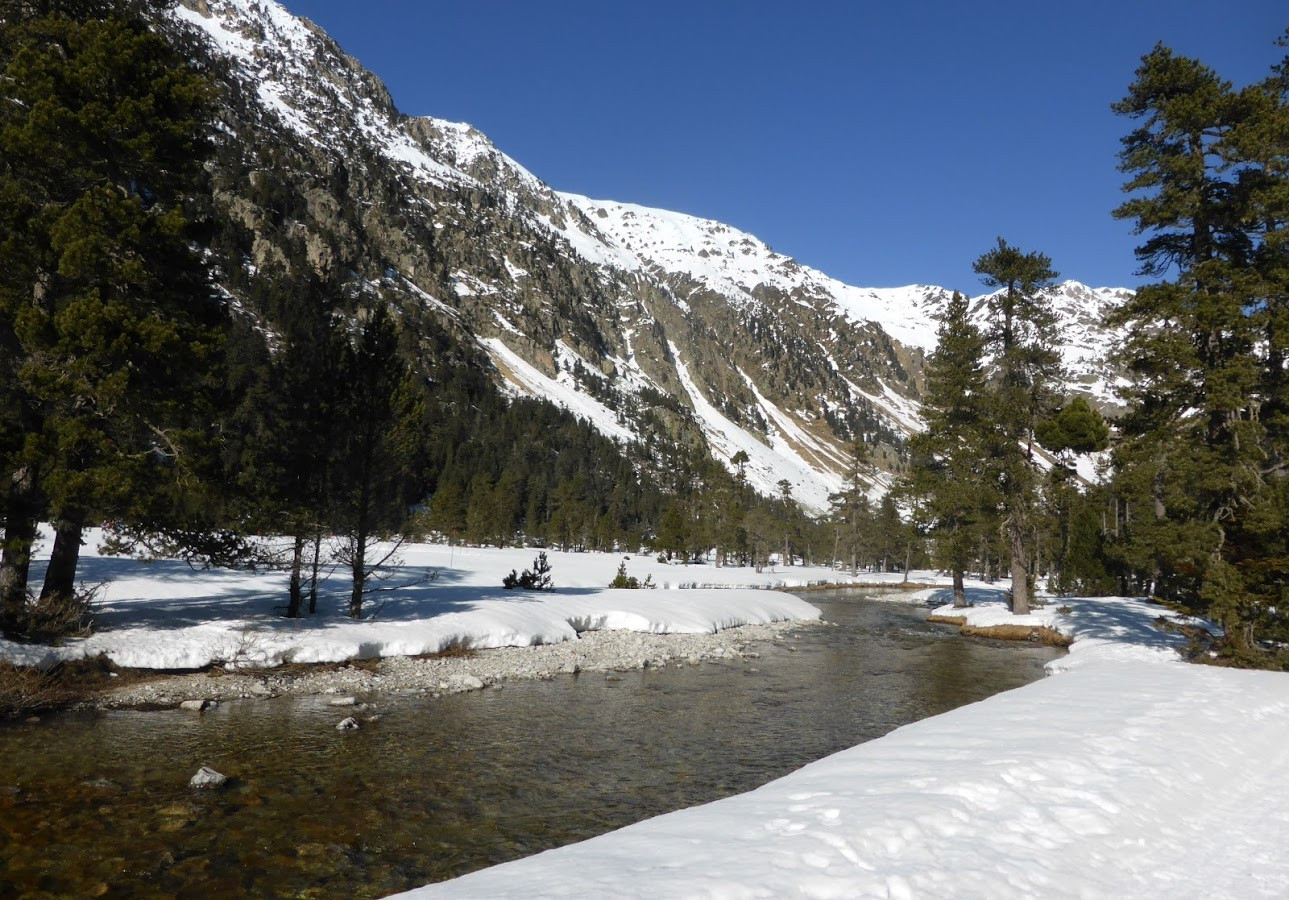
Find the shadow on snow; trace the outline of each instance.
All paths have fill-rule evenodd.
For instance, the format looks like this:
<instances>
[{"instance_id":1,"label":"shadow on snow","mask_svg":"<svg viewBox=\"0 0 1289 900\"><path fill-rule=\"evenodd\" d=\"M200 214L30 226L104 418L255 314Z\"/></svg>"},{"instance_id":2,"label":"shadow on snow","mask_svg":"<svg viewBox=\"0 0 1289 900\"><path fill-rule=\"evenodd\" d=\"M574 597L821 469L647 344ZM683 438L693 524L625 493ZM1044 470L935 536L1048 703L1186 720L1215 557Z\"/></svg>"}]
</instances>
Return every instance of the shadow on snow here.
<instances>
[{"instance_id":1,"label":"shadow on snow","mask_svg":"<svg viewBox=\"0 0 1289 900\"><path fill-rule=\"evenodd\" d=\"M181 561L163 560L146 562L122 557L83 557L77 579L88 585L106 583L109 595L96 609L97 632L129 628L176 629L223 622L251 622L258 627L293 630L312 630L340 626L355 621L348 616L351 583L343 569L324 575L318 591L318 614L290 620L284 616L287 603L287 573L222 569L196 569ZM364 602L364 621L389 622L417 621L479 608L480 601L534 602L545 597L597 593L597 588L557 588L551 592L504 590L499 583L496 587L463 584L470 571L445 567L401 566L389 577L368 582L373 589ZM182 596L112 598L112 586L121 582L134 582L137 592L147 595L146 585L167 586L192 585L193 593ZM44 564L32 562L32 582L37 585L43 577Z\"/></svg>"}]
</instances>

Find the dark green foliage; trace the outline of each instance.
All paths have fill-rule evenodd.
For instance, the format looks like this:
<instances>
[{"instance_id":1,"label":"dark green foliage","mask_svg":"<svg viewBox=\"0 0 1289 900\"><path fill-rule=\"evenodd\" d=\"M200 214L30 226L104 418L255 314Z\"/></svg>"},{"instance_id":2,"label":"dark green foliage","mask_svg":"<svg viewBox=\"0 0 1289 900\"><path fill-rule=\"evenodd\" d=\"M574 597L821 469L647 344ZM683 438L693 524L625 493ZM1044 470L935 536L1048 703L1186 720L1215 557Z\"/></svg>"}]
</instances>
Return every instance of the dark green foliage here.
<instances>
[{"instance_id":1,"label":"dark green foliage","mask_svg":"<svg viewBox=\"0 0 1289 900\"><path fill-rule=\"evenodd\" d=\"M1266 641L1289 639L1289 492L1286 372L1289 313L1289 105L1284 66L1264 82L1238 90L1206 66L1159 45L1145 56L1126 97L1113 107L1136 124L1124 140L1120 166L1130 177L1124 189L1132 195L1114 214L1133 221L1145 239L1137 251L1143 274L1161 279L1142 288L1116 312L1114 320L1128 335L1119 351L1132 376L1128 411L1119 424L1125 438L1116 449L1114 548L1129 581L1191 611L1215 617L1225 629L1222 651L1247 662L1268 651Z\"/></svg>"},{"instance_id":2,"label":"dark green foliage","mask_svg":"<svg viewBox=\"0 0 1289 900\"><path fill-rule=\"evenodd\" d=\"M269 354L260 334L241 330L234 342L248 354L244 366L229 365L230 392L240 400L223 438L225 463L243 501L242 521L260 531L293 536L293 547L287 566L290 573L287 617L300 616L307 595L310 613L316 610L317 592L316 573L326 562L317 558L323 534L340 528L342 456L348 424L345 418L355 382L347 375L350 353L346 321L335 312L351 302L343 285L317 277L307 270L294 278L281 273L262 273L253 285L251 300L258 309L275 308L279 331L277 352Z\"/></svg>"},{"instance_id":3,"label":"dark green foliage","mask_svg":"<svg viewBox=\"0 0 1289 900\"><path fill-rule=\"evenodd\" d=\"M636 576L627 575L626 560L622 560L614 578L607 587L614 589L651 589L655 587L650 574L642 583Z\"/></svg>"},{"instance_id":4,"label":"dark green foliage","mask_svg":"<svg viewBox=\"0 0 1289 900\"><path fill-rule=\"evenodd\" d=\"M848 568L852 576L857 574L862 560L868 558L868 536L870 532L871 507L866 486L874 477L870 448L858 439L851 444L844 486L842 490L829 496L831 507L829 518L834 532L833 565L840 559L848 560Z\"/></svg>"},{"instance_id":5,"label":"dark green foliage","mask_svg":"<svg viewBox=\"0 0 1289 900\"><path fill-rule=\"evenodd\" d=\"M909 439L911 466L900 490L913 500L914 519L929 530L935 561L949 571L954 581L955 605L966 605L963 576L976 555L985 531L994 524L998 501L996 484L991 480L987 466L988 389L984 366L985 338L969 317L968 302L957 292L938 314L937 347L928 361L926 392L922 407L927 428Z\"/></svg>"},{"instance_id":6,"label":"dark green foliage","mask_svg":"<svg viewBox=\"0 0 1289 900\"><path fill-rule=\"evenodd\" d=\"M986 406L985 450L990 461L988 479L997 489L1010 562L1012 581L1012 611L1020 615L1028 612L1035 567L1037 484L1033 455L1036 426L1056 408L1059 399L1054 393L1061 371L1057 351L1056 319L1045 293L1057 276L1048 257L1038 252L1025 253L998 238L997 247L979 257L973 267L987 286L999 289L989 300L989 325L986 348L994 355Z\"/></svg>"},{"instance_id":7,"label":"dark green foliage","mask_svg":"<svg viewBox=\"0 0 1289 900\"><path fill-rule=\"evenodd\" d=\"M201 435L209 418L206 371L219 341L224 317L193 241L197 235L189 198L204 185L205 124L210 114L211 86L142 20L118 7L77 4L75 18L52 4L6 10L0 119L0 235L0 404L7 541L0 572L5 617L11 621L25 591L25 522L33 515L49 515L58 535L42 593L72 595L81 529L91 518L151 516L167 505L158 498L199 479L209 447Z\"/></svg>"},{"instance_id":8,"label":"dark green foliage","mask_svg":"<svg viewBox=\"0 0 1289 900\"><path fill-rule=\"evenodd\" d=\"M1075 397L1054 416L1038 423L1034 433L1041 445L1055 454L1085 454L1104 451L1109 445L1109 429L1102 415L1082 397Z\"/></svg>"},{"instance_id":9,"label":"dark green foliage","mask_svg":"<svg viewBox=\"0 0 1289 900\"><path fill-rule=\"evenodd\" d=\"M340 360L342 391L334 408L342 424L334 447L336 463L330 492L337 529L349 538L345 556L353 577L349 613L352 618L360 618L368 578L373 572L367 560L368 543L381 534L400 530L418 493L413 468L423 455L421 444L425 420L424 390L398 352L398 330L383 300L366 309L358 332L344 345Z\"/></svg>"},{"instance_id":10,"label":"dark green foliage","mask_svg":"<svg viewBox=\"0 0 1289 900\"><path fill-rule=\"evenodd\" d=\"M515 589L544 591L554 589L550 566L545 552L541 552L535 557L532 569L525 569L522 574L518 574L513 570L503 578L503 587L508 590Z\"/></svg>"}]
</instances>

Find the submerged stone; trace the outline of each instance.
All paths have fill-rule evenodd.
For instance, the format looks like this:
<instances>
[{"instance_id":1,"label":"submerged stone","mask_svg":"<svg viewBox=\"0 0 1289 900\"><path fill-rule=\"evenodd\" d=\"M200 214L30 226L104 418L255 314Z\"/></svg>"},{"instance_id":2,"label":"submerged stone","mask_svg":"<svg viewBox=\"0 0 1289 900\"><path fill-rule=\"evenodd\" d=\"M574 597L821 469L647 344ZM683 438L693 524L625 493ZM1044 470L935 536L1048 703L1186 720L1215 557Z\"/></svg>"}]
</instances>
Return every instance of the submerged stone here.
<instances>
[{"instance_id":1,"label":"submerged stone","mask_svg":"<svg viewBox=\"0 0 1289 900\"><path fill-rule=\"evenodd\" d=\"M202 766L189 782L190 786L196 788L215 787L219 787L225 784L229 780L226 776L207 766Z\"/></svg>"}]
</instances>

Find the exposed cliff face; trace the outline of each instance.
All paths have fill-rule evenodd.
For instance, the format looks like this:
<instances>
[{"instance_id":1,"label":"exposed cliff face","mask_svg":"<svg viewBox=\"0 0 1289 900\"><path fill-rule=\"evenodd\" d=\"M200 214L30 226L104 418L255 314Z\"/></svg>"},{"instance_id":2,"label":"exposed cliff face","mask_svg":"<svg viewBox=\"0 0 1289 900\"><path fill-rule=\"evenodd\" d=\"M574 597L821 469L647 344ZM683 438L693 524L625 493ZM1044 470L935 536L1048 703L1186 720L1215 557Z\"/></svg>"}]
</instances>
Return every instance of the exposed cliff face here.
<instances>
[{"instance_id":1,"label":"exposed cliff face","mask_svg":"<svg viewBox=\"0 0 1289 900\"><path fill-rule=\"evenodd\" d=\"M214 58L227 86L215 198L238 226L226 239L245 257L246 271L226 274L235 295L253 269L307 265L380 284L408 316L453 336L462 364L490 364L504 390L546 397L586 417L614 438L668 446L703 443L721 460L745 450L751 484L770 494L785 477L806 507L821 511L840 484L846 444L856 434L881 447L877 457L895 463L907 434L916 428L923 356L934 344L933 305L948 294L943 288L862 289L843 284L773 251L756 238L722 224L673 213L554 192L469 125L400 115L383 85L317 27L268 0L193 0L173 13L173 25L192 29ZM1104 343L1095 330L1105 294L1069 282L1061 288L1062 311L1082 328L1078 353ZM1089 354L1079 355L1081 387L1104 387Z\"/></svg>"}]
</instances>

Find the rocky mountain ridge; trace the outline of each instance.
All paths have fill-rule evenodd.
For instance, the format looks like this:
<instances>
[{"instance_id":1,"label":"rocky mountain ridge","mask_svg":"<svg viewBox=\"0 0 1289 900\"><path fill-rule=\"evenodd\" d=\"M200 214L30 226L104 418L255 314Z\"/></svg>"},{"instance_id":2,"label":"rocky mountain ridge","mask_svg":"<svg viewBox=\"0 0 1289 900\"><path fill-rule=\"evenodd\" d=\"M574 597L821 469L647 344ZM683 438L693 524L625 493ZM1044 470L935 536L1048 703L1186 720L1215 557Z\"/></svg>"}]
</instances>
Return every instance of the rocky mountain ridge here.
<instances>
[{"instance_id":1,"label":"rocky mountain ridge","mask_svg":"<svg viewBox=\"0 0 1289 900\"><path fill-rule=\"evenodd\" d=\"M318 28L270 0L188 0L171 14L171 25L196 36L226 89L214 196L238 232L228 238L245 260L245 272L226 273L230 295L244 289L248 273L304 265L376 284L393 299L409 325L422 330L424 352L441 354L448 334L456 363L489 365L504 391L546 398L587 419L609 437L650 447L703 446L727 465L740 450L747 454L746 477L761 493L776 494L783 479L806 508L821 512L841 483L849 441L860 436L888 469L898 465L905 437L920 426L917 407L925 354L934 346L933 307L949 293L933 286L874 289L851 287L774 252L759 239L724 224L675 213L555 192L468 125L400 114L383 84ZM1066 282L1057 289L1056 304L1071 329L1066 351L1073 387L1106 402L1112 378L1097 357L1109 338L1100 327L1100 310L1117 292ZM880 494L889 479L879 474L872 489Z\"/></svg>"}]
</instances>

